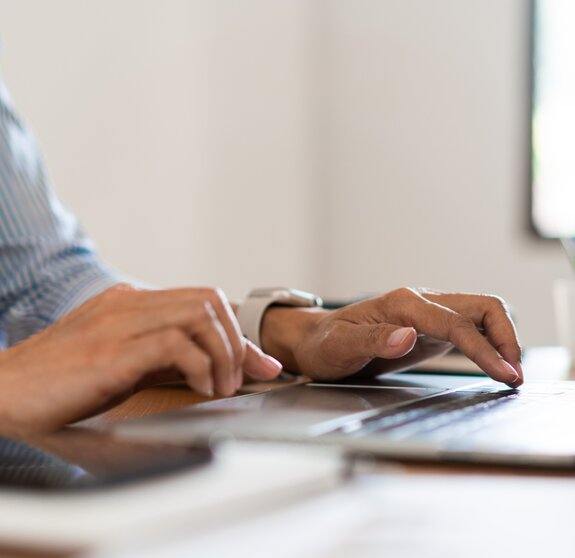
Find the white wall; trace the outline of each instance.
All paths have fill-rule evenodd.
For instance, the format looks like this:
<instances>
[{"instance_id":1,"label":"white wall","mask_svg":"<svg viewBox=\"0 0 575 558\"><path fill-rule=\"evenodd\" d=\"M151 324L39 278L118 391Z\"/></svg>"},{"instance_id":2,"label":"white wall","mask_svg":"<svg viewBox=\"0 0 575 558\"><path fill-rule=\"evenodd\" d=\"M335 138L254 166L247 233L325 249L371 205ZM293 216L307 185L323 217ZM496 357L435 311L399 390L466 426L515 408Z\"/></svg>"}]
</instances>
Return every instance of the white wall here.
<instances>
[{"instance_id":1,"label":"white wall","mask_svg":"<svg viewBox=\"0 0 575 558\"><path fill-rule=\"evenodd\" d=\"M49 3L38 0L2 1L3 72L19 108L34 127L44 147L58 192L80 217L99 244L103 256L126 271L158 285L195 284L219 284L236 297L255 284L300 284L310 287L314 275L311 270L310 216L312 192L309 154L308 49L307 2L225 1L57 0Z\"/></svg>"},{"instance_id":2,"label":"white wall","mask_svg":"<svg viewBox=\"0 0 575 558\"><path fill-rule=\"evenodd\" d=\"M527 232L526 7L525 0L361 0L187 0L0 0L0 30L4 44L2 71L18 105L41 138L58 192L81 217L106 259L130 273L160 285L219 284L236 297L252 285L291 284L333 295L382 290L402 285L424 285L444 289L498 292L515 307L522 336L527 345L555 341L550 293L552 279L571 273L557 245L536 240Z\"/></svg>"},{"instance_id":3,"label":"white wall","mask_svg":"<svg viewBox=\"0 0 575 558\"><path fill-rule=\"evenodd\" d=\"M514 307L523 339L530 344L555 342L550 287L553 278L571 273L557 244L536 240L527 231L527 42L527 2L520 0L460 1L456 0L344 1L331 2L326 28L329 55L325 86L325 196L329 201L329 238L325 239L326 263L324 284L327 292L353 292L359 285L367 290L385 289L404 284L458 290L495 292L505 297Z\"/></svg>"}]
</instances>

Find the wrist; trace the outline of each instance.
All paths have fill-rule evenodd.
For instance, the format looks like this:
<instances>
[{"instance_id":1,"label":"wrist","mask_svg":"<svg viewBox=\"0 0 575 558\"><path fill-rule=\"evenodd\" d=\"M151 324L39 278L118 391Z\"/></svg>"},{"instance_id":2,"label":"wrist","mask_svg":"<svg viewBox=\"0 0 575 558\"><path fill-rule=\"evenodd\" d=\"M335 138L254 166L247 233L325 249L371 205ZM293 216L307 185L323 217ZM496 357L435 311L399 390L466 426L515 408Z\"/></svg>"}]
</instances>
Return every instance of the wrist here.
<instances>
[{"instance_id":1,"label":"wrist","mask_svg":"<svg viewBox=\"0 0 575 558\"><path fill-rule=\"evenodd\" d=\"M317 322L330 311L318 307L308 308L281 306L271 306L264 314L261 327L261 343L263 351L280 361L285 369L295 372L301 372L297 359L297 349Z\"/></svg>"}]
</instances>

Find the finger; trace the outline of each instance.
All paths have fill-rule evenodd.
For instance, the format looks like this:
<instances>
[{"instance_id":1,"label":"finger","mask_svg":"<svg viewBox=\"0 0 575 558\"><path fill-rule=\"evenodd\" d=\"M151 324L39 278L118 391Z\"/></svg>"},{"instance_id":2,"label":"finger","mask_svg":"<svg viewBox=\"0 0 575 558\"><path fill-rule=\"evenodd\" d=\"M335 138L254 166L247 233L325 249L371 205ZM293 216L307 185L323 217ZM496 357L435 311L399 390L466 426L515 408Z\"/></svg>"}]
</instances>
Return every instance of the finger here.
<instances>
[{"instance_id":1,"label":"finger","mask_svg":"<svg viewBox=\"0 0 575 558\"><path fill-rule=\"evenodd\" d=\"M140 304L122 312L118 312L102 317L100 328L105 328L108 335L120 337L130 337L141 336L168 328L177 328L187 332L189 336L208 353L211 359L215 390L221 395L228 396L235 392L237 383L237 367L235 363L231 343L224 328L210 303L190 298L183 304L180 300L165 302L169 297L140 297ZM162 298L162 304L158 304L158 298ZM153 295L158 293L147 293Z\"/></svg>"},{"instance_id":2,"label":"finger","mask_svg":"<svg viewBox=\"0 0 575 558\"><path fill-rule=\"evenodd\" d=\"M453 345L449 342L439 340L423 335L418 335L417 340L412 350L403 356L398 358L375 358L362 368L361 373L362 375L366 374L372 376L376 374L394 372L410 369L429 359L435 358L444 355L452 349Z\"/></svg>"},{"instance_id":3,"label":"finger","mask_svg":"<svg viewBox=\"0 0 575 558\"><path fill-rule=\"evenodd\" d=\"M235 315L227 298L221 289L208 289L205 295L210 302L215 312L227 335L232 350L235 369L235 389L239 389L242 385L243 377L242 367L246 352L246 344L247 340L242 335L239 324Z\"/></svg>"},{"instance_id":4,"label":"finger","mask_svg":"<svg viewBox=\"0 0 575 558\"><path fill-rule=\"evenodd\" d=\"M349 355L353 356L354 366L361 366L376 358L394 359L402 357L412 350L417 340L417 331L412 327L403 327L385 323L373 324L356 324L345 322L339 328L337 338L333 339L334 345L329 349L342 363L349 360ZM345 362L348 367L351 363Z\"/></svg>"},{"instance_id":5,"label":"finger","mask_svg":"<svg viewBox=\"0 0 575 558\"><path fill-rule=\"evenodd\" d=\"M206 302L203 306L205 313L194 327L195 332L193 338L202 349L210 356L212 363L212 372L214 383L215 391L221 395L226 396L232 395L237 390L236 369L233 357L233 353L230 342L224 329L210 303Z\"/></svg>"},{"instance_id":6,"label":"finger","mask_svg":"<svg viewBox=\"0 0 575 558\"><path fill-rule=\"evenodd\" d=\"M383 297L379 302L384 308L386 321L413 327L419 332L438 339L451 342L491 377L514 387L521 384L521 380L511 365L505 361L502 357L483 335L478 331L472 319L462 315L451 309L431 301L412 291L405 289L397 292L390 297Z\"/></svg>"},{"instance_id":7,"label":"finger","mask_svg":"<svg viewBox=\"0 0 575 558\"><path fill-rule=\"evenodd\" d=\"M189 289L174 289L163 292L158 298L170 301L202 300L210 303L225 331L232 350L235 368L235 385L236 389L241 386L242 376L242 365L245 354L245 341L240 329L237 319L223 291L218 288L193 288Z\"/></svg>"},{"instance_id":8,"label":"finger","mask_svg":"<svg viewBox=\"0 0 575 558\"><path fill-rule=\"evenodd\" d=\"M183 288L158 291L134 291L131 300L133 300L131 307L141 312L149 308L150 313L159 308L172 308L172 313L177 306L185 308L190 304L195 304L208 301L210 303L225 331L232 350L235 367L235 376L237 387L241 384L242 373L241 368L245 353L245 342L235 315L225 295L221 289L205 288ZM177 325L182 322L173 322L161 325ZM174 316L179 315L177 312Z\"/></svg>"},{"instance_id":9,"label":"finger","mask_svg":"<svg viewBox=\"0 0 575 558\"><path fill-rule=\"evenodd\" d=\"M246 340L246 355L243 364L243 371L251 377L258 380L270 380L276 378L282 370L282 366L281 363L272 357L266 354L254 344L248 340Z\"/></svg>"},{"instance_id":10,"label":"finger","mask_svg":"<svg viewBox=\"0 0 575 558\"><path fill-rule=\"evenodd\" d=\"M427 299L441 304L454 310L459 313L470 317L477 326L483 328L490 342L504 359L513 366L519 376L523 381L523 374L521 364L522 352L515 326L510 316L506 303L498 297L490 295L455 294L428 293L423 291L423 296Z\"/></svg>"},{"instance_id":11,"label":"finger","mask_svg":"<svg viewBox=\"0 0 575 558\"><path fill-rule=\"evenodd\" d=\"M212 362L209 355L183 332L177 329L169 329L156 332L131 340L124 344L116 362L116 376L124 382L123 390L134 386L151 372L172 368L177 369L184 377L189 386L193 389L203 394L211 397L214 393L214 384L212 376Z\"/></svg>"}]
</instances>

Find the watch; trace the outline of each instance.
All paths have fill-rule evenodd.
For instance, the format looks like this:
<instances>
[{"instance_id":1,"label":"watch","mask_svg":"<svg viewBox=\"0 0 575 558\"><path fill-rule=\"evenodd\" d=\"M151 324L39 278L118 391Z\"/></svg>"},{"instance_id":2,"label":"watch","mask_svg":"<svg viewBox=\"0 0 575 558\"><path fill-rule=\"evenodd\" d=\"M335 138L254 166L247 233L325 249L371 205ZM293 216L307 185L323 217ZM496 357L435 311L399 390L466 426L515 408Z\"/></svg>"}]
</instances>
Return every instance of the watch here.
<instances>
[{"instance_id":1,"label":"watch","mask_svg":"<svg viewBox=\"0 0 575 558\"><path fill-rule=\"evenodd\" d=\"M261 348L261 343L260 334L262 321L264 313L270 306L275 305L298 307L310 307L321 306L323 300L318 296L308 292L288 288L277 287L273 288L260 288L252 290L245 299L239 306L237 316L241 331L246 338Z\"/></svg>"}]
</instances>

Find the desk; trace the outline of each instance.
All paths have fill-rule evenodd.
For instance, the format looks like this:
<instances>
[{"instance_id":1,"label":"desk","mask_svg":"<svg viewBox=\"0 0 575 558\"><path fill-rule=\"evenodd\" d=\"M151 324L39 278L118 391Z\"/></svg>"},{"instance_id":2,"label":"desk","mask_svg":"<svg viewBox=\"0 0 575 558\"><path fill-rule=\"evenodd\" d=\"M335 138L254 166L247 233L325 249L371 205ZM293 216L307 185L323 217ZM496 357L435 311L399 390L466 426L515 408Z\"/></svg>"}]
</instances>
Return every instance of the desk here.
<instances>
[{"instance_id":1,"label":"desk","mask_svg":"<svg viewBox=\"0 0 575 558\"><path fill-rule=\"evenodd\" d=\"M374 474L363 475L379 495L374 500L390 507L386 510L375 510L375 526L365 524L344 539L341 547L332 549L321 556L333 558L390 556L406 558L426 556L438 557L485 556L489 551L489 556L539 556L545 549L549 556L561 557L575 554L575 543L569 543L573 505L569 506L569 493L575 495L575 473L516 471L502 468L401 463L394 469L387 464L377 463ZM164 409L171 405L176 407L203 400L177 387L147 389L119 408L98 419L100 423L119 420L139 413L143 409ZM221 537L235 538L237 530L229 529ZM437 479L436 483L429 483L430 474ZM326 537L336 536L332 531L326 531ZM520 539L513 534L525 530ZM409 550L405 549L405 541L410 541ZM246 536L243 532L239 538L245 542ZM554 477L564 477L564 484ZM523 480L528 484L516 485ZM257 536L257 529L251 536Z\"/></svg>"},{"instance_id":2,"label":"desk","mask_svg":"<svg viewBox=\"0 0 575 558\"><path fill-rule=\"evenodd\" d=\"M558 493L575 494L575 473L516 471L503 468L402 463L391 466L387 463L377 463L372 471L364 476L375 486L383 478L388 489L392 478L392 489L381 496L393 509L389 509L377 520L385 523L386 536L375 541L373 528L361 540L362 544L372 544L365 557L379 554L375 550L398 550L397 545L422 533L428 538L431 529L429 521L439 522L432 530L443 529L443 534L436 541L430 540L424 556L445 556L445 540L449 525L455 525L459 539L458 544L464 544L465 537L475 537L469 524L461 525L461 518L468 514L471 522L485 521L494 545L509 543L509 534L524 525L528 526L528 536L536 536L534 541L517 548L524 557L529 549L538 550L536 546L546 539L545 549L550 556L568 556L565 537L561 538L571 521L570 509L565 508L565 500L558 499ZM181 384L146 389L136 394L120 405L101 415L82 422L78 428L71 429L76 433L73 443L89 438L91 431L103 429L111 423L184 407L206 401L204 397L197 395ZM517 476L528 484L511 487L508 493L502 492L501 500L482 500L476 505L466 500L449 507L439 501L444 488L435 488L429 484L429 478L436 478L441 487L453 483L455 490L474 498L505 487L508 479L510 484L519 482ZM40 554L0 547L0 558L75 558L74 554ZM56 435L47 442L47 449L56 448L65 453L69 440L64 436ZM343 544L339 557L347 556L356 543L355 539ZM269 384L251 384L246 388L249 392L270 388ZM390 530L397 534L395 542L390 542L389 534ZM403 551L392 556L416 556ZM525 501L514 503L521 495ZM541 517L536 515L541 508ZM426 500L418 502L420 496ZM571 547L575 555L575 544Z\"/></svg>"}]
</instances>

